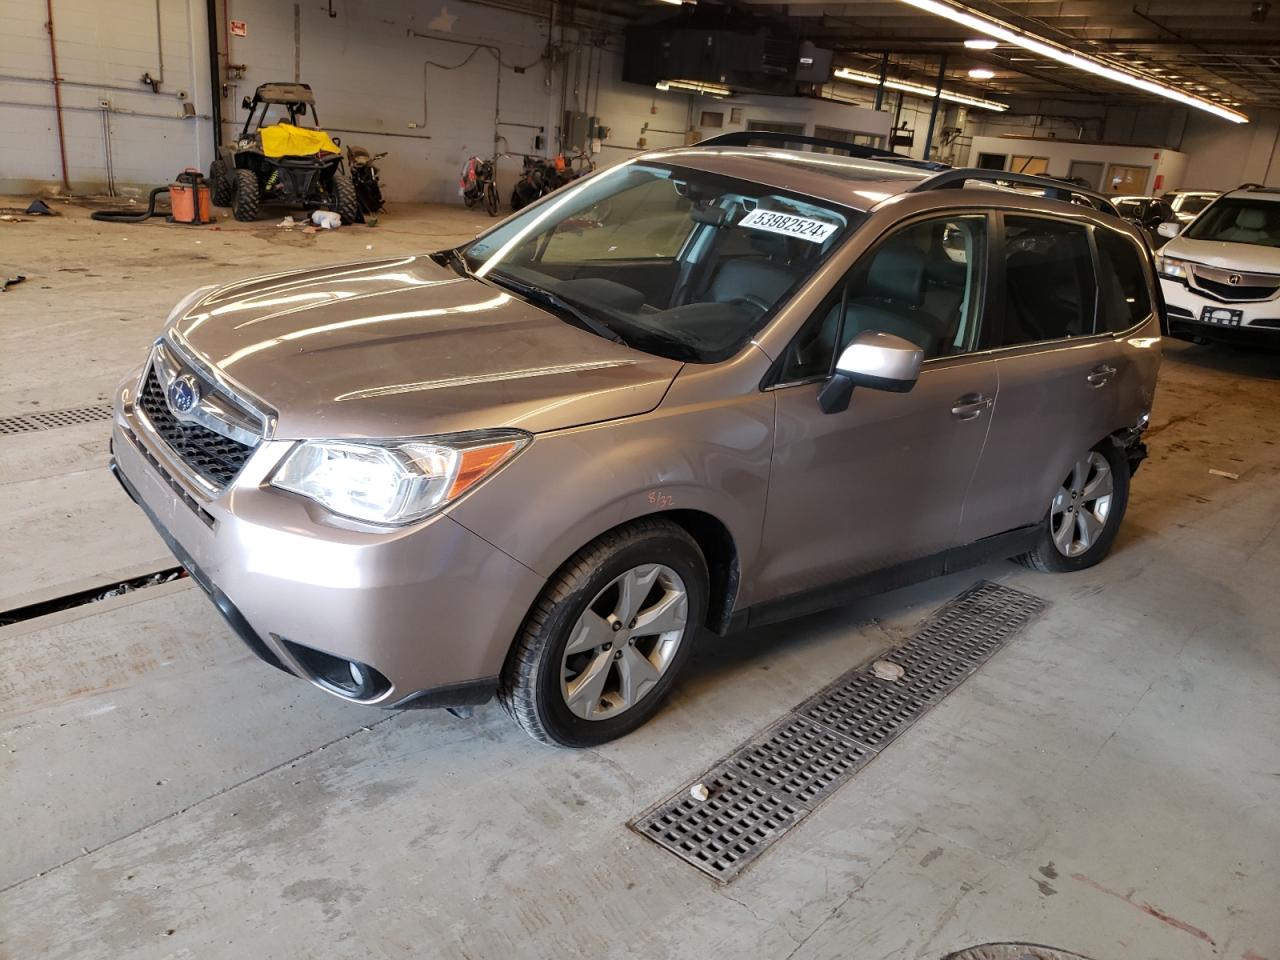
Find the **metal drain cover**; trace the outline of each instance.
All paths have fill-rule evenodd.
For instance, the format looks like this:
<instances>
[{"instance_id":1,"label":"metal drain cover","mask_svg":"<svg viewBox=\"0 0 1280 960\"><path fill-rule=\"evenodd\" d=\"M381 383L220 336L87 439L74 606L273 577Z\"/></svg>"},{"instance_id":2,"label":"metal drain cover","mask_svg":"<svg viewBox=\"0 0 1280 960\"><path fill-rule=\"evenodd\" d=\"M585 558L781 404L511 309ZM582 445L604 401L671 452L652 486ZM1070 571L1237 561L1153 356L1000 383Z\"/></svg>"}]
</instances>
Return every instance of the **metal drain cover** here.
<instances>
[{"instance_id":1,"label":"metal drain cover","mask_svg":"<svg viewBox=\"0 0 1280 960\"><path fill-rule=\"evenodd\" d=\"M892 651L892 661L904 669L899 679L879 678L868 663L851 670L666 799L631 822L630 827L717 880L726 883L872 759L898 735L969 676L998 649L1048 608L1046 600L984 580L942 607L907 642ZM689 792L696 783L707 787L708 799L700 801Z\"/></svg>"},{"instance_id":2,"label":"metal drain cover","mask_svg":"<svg viewBox=\"0 0 1280 960\"><path fill-rule=\"evenodd\" d=\"M59 410L54 410L0 417L0 435L7 435L47 430L84 423L111 420L114 411L109 403L89 406Z\"/></svg>"}]
</instances>

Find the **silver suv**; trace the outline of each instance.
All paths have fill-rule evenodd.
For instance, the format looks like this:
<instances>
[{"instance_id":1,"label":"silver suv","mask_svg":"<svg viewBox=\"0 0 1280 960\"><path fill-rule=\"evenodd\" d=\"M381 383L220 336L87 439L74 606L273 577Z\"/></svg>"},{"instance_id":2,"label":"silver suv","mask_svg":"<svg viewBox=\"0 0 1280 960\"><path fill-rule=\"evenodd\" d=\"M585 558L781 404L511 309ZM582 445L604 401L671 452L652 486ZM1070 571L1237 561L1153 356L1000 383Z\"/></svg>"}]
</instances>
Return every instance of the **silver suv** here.
<instances>
[{"instance_id":1,"label":"silver suv","mask_svg":"<svg viewBox=\"0 0 1280 960\"><path fill-rule=\"evenodd\" d=\"M721 633L793 616L995 558L1018 556L1035 569L1071 572L1100 561L1118 533L1152 400L1160 354L1160 293L1148 248L1132 225L1074 201L1061 184L1023 178L1039 196L970 182L992 174L784 149L720 146L651 152L557 191L456 250L272 275L193 293L176 306L146 362L117 389L112 469L245 643L267 662L348 701L396 707L467 707L495 696L535 739L563 745L593 745L633 730L659 708L702 627Z\"/></svg>"}]
</instances>

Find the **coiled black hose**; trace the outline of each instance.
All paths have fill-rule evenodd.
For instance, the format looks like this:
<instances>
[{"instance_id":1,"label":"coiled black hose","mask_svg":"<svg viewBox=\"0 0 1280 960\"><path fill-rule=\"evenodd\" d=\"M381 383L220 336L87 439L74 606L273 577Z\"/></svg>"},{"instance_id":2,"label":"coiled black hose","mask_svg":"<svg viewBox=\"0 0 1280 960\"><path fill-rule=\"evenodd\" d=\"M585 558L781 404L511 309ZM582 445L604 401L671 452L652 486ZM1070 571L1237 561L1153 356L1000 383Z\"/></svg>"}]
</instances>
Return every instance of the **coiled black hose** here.
<instances>
[{"instance_id":1,"label":"coiled black hose","mask_svg":"<svg viewBox=\"0 0 1280 960\"><path fill-rule=\"evenodd\" d=\"M155 211L156 199L161 194L168 194L170 189L167 185L150 190L147 210L138 214L124 210L108 210L96 211L91 214L91 219L100 221L119 222L140 222L152 217L160 215Z\"/></svg>"}]
</instances>

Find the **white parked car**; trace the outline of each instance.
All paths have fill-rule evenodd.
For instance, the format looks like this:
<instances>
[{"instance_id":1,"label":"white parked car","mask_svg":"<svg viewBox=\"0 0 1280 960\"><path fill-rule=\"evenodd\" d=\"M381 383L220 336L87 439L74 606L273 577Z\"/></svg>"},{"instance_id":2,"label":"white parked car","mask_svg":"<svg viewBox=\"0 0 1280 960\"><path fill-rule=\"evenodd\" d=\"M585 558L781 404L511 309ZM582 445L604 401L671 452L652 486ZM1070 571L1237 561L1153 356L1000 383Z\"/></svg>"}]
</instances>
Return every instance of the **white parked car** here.
<instances>
[{"instance_id":1,"label":"white parked car","mask_svg":"<svg viewBox=\"0 0 1280 960\"><path fill-rule=\"evenodd\" d=\"M1268 188L1251 185L1223 194L1185 228L1176 223L1165 223L1158 229L1162 236L1173 236L1156 257L1172 336L1202 342L1208 339L1248 339L1280 345L1280 187Z\"/></svg>"},{"instance_id":2,"label":"white parked car","mask_svg":"<svg viewBox=\"0 0 1280 960\"><path fill-rule=\"evenodd\" d=\"M1217 192L1205 191L1180 190L1164 194L1161 198L1170 204L1179 222L1185 225L1193 220L1215 199L1221 194Z\"/></svg>"}]
</instances>

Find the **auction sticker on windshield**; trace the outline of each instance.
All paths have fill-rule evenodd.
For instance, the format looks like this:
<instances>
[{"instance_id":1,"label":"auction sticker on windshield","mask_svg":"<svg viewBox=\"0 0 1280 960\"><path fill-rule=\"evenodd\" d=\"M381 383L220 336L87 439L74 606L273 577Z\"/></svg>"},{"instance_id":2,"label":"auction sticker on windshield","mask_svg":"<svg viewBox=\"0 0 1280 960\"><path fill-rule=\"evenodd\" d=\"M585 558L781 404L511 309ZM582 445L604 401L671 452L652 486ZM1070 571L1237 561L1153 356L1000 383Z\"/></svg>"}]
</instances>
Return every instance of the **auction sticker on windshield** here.
<instances>
[{"instance_id":1,"label":"auction sticker on windshield","mask_svg":"<svg viewBox=\"0 0 1280 960\"><path fill-rule=\"evenodd\" d=\"M739 226L802 238L811 242L822 243L837 230L837 226L817 220L793 215L764 210L758 208L739 220Z\"/></svg>"}]
</instances>

